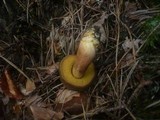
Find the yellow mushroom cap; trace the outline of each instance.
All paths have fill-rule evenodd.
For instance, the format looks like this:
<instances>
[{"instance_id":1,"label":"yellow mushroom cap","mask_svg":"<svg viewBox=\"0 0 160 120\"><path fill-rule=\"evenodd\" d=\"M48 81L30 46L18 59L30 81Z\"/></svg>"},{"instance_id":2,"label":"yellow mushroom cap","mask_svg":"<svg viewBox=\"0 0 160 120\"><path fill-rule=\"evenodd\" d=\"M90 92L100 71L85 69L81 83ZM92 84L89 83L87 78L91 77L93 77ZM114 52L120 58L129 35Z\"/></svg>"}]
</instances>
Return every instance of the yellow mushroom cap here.
<instances>
[{"instance_id":1,"label":"yellow mushroom cap","mask_svg":"<svg viewBox=\"0 0 160 120\"><path fill-rule=\"evenodd\" d=\"M94 64L92 63L89 65L85 72L83 77L81 78L75 78L72 73L72 68L75 62L76 58L76 56L74 55L68 55L70 56L66 56L65 59L64 57L60 64L60 68L59 68L61 80L66 86L68 88L73 90L77 90L81 91L87 88L92 82L95 76L95 71Z\"/></svg>"}]
</instances>

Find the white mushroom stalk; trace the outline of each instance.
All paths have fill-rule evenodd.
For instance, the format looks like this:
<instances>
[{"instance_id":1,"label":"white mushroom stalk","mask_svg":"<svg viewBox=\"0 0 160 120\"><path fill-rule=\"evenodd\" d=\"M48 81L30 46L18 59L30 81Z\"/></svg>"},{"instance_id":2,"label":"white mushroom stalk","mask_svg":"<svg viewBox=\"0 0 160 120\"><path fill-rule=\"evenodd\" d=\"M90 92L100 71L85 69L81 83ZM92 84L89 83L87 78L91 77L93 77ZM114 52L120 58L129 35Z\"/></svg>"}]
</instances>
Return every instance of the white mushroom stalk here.
<instances>
[{"instance_id":1,"label":"white mushroom stalk","mask_svg":"<svg viewBox=\"0 0 160 120\"><path fill-rule=\"evenodd\" d=\"M92 29L87 30L82 37L82 38L80 42L78 50L76 56L75 64L73 65L72 72L73 76L77 78L82 78L86 70L95 57L97 49L99 45L99 37L95 30L95 28L90 28Z\"/></svg>"}]
</instances>

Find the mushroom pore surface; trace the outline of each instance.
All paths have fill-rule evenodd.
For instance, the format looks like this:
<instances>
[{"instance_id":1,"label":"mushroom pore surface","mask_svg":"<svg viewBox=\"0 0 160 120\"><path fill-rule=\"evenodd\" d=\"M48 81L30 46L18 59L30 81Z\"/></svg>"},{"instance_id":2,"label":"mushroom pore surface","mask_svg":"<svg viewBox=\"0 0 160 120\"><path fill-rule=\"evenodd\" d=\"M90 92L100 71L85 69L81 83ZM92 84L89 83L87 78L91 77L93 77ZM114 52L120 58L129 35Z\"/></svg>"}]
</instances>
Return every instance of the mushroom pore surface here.
<instances>
[{"instance_id":1,"label":"mushroom pore surface","mask_svg":"<svg viewBox=\"0 0 160 120\"><path fill-rule=\"evenodd\" d=\"M65 59L64 57L60 64L60 73L61 81L65 84L67 88L75 90L81 90L79 91L83 90L89 86L93 80L95 76L95 71L94 64L92 63L89 65L85 72L83 77L81 78L75 78L72 73L72 69L76 59L76 56L74 55L68 55L70 56L66 56Z\"/></svg>"}]
</instances>

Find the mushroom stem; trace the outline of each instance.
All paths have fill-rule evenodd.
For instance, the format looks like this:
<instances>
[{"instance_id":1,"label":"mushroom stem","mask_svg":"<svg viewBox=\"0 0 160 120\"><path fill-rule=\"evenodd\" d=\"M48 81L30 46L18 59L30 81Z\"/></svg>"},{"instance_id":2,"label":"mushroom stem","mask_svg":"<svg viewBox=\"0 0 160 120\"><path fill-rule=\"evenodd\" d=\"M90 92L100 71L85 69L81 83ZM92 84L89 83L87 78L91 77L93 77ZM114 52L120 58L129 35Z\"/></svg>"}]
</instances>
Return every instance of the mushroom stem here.
<instances>
[{"instance_id":1,"label":"mushroom stem","mask_svg":"<svg viewBox=\"0 0 160 120\"><path fill-rule=\"evenodd\" d=\"M84 33L80 42L78 50L76 55L76 59L72 69L72 73L75 78L80 78L78 79L82 78L86 71L86 70L90 64L93 60L96 54L97 47L99 46L99 42L98 37L100 36L96 36L97 34L94 28L92 28L90 29Z\"/></svg>"}]
</instances>

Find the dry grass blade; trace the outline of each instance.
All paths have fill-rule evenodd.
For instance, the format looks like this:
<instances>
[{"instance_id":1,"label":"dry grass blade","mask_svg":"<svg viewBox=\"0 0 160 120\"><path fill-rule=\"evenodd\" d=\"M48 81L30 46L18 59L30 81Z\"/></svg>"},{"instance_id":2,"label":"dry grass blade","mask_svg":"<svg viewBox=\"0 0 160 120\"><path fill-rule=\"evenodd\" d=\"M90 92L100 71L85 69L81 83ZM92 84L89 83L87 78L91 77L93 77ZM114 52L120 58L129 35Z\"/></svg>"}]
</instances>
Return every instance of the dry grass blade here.
<instances>
[{"instance_id":1,"label":"dry grass blade","mask_svg":"<svg viewBox=\"0 0 160 120\"><path fill-rule=\"evenodd\" d=\"M136 118L126 105L124 105L124 107L129 114L133 120L138 120Z\"/></svg>"},{"instance_id":2,"label":"dry grass blade","mask_svg":"<svg viewBox=\"0 0 160 120\"><path fill-rule=\"evenodd\" d=\"M145 109L148 109L152 107L157 106L160 104L160 100L159 100L157 101L156 101L146 107Z\"/></svg>"},{"instance_id":3,"label":"dry grass blade","mask_svg":"<svg viewBox=\"0 0 160 120\"><path fill-rule=\"evenodd\" d=\"M3 0L3 2L5 6L5 8L6 8L8 13L10 14L10 12L6 2L6 0Z\"/></svg>"},{"instance_id":4,"label":"dry grass blade","mask_svg":"<svg viewBox=\"0 0 160 120\"><path fill-rule=\"evenodd\" d=\"M122 93L123 96L123 92L124 93L128 83L131 77L131 76L133 73L135 69L139 62L138 60L133 66L128 74L125 82L123 86Z\"/></svg>"}]
</instances>

